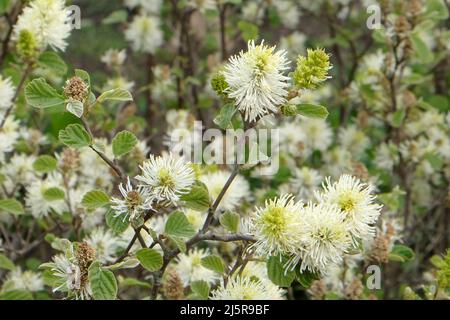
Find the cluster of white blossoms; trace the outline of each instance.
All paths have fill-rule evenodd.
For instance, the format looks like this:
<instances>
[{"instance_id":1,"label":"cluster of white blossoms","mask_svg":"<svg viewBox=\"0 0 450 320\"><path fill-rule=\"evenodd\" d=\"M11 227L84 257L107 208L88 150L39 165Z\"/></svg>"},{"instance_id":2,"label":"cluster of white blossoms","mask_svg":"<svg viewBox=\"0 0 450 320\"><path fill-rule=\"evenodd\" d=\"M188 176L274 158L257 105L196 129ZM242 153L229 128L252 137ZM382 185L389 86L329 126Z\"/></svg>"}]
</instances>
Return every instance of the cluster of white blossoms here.
<instances>
[{"instance_id":1,"label":"cluster of white blossoms","mask_svg":"<svg viewBox=\"0 0 450 320\"><path fill-rule=\"evenodd\" d=\"M149 160L145 161L140 167L143 173L135 178L142 183L140 186L146 189L149 193L150 197L154 199L158 202L162 202L177 203L182 195L188 193L195 180L194 171L190 163L186 163L180 158L176 158L170 154L165 153L161 156L156 156L150 155Z\"/></svg>"},{"instance_id":2,"label":"cluster of white blossoms","mask_svg":"<svg viewBox=\"0 0 450 320\"><path fill-rule=\"evenodd\" d=\"M28 6L24 8L23 12L19 17L14 29L14 37L17 41L21 32L25 30L33 35L37 46L41 50L45 50L49 46L56 50L64 51L66 49L67 45L66 39L70 36L71 30L71 26L68 21L69 12L65 6L65 0L32 0Z\"/></svg>"},{"instance_id":3,"label":"cluster of white blossoms","mask_svg":"<svg viewBox=\"0 0 450 320\"><path fill-rule=\"evenodd\" d=\"M15 93L15 89L10 78L3 78L0 74L0 121L2 121L5 111L11 106L13 98Z\"/></svg>"},{"instance_id":4,"label":"cluster of white blossoms","mask_svg":"<svg viewBox=\"0 0 450 320\"><path fill-rule=\"evenodd\" d=\"M143 213L152 209L153 202L165 205L175 204L179 201L181 196L189 192L195 180L194 171L190 163L185 163L182 158L176 158L170 154L166 153L161 156L150 155L150 158L140 166L142 173L134 178L140 183L137 187L133 186L129 178L125 186L121 183L119 186L119 190L122 195L122 198L113 197L111 201L113 210L115 210L117 216L123 215L123 219L133 220L142 216Z\"/></svg>"},{"instance_id":5,"label":"cluster of white blossoms","mask_svg":"<svg viewBox=\"0 0 450 320\"><path fill-rule=\"evenodd\" d=\"M329 267L342 261L344 255L353 247L357 247L361 241L372 238L375 233L375 224L381 212L381 206L376 204L372 186L363 183L357 178L347 175L342 175L339 180L333 183L328 179L324 186L324 190L316 194L319 203L310 202L305 205L301 202L295 202L291 195L284 195L276 199L267 201L263 208L256 208L248 221L249 231L258 240L253 246L255 253L261 256L284 256L289 258L289 268L300 264L301 271L307 269L313 272L326 273Z\"/></svg>"},{"instance_id":6,"label":"cluster of white blossoms","mask_svg":"<svg viewBox=\"0 0 450 320\"><path fill-rule=\"evenodd\" d=\"M229 97L234 99L238 109L244 113L244 117L246 121L253 122L265 115L276 112L279 106L285 103L288 93L287 89L289 78L283 73L288 69L289 63L286 57L286 51L283 50L275 51L275 47L269 47L263 43L256 45L254 41L249 41L247 52L241 51L239 55L231 57L228 63L222 72L228 87L226 91Z\"/></svg>"},{"instance_id":7,"label":"cluster of white blossoms","mask_svg":"<svg viewBox=\"0 0 450 320\"><path fill-rule=\"evenodd\" d=\"M151 53L155 53L156 49L162 45L163 41L163 34L160 25L160 20L158 16L152 15L144 11L143 11L137 15L136 15L125 31L125 36L126 40L130 42L133 50L137 52Z\"/></svg>"}]
</instances>

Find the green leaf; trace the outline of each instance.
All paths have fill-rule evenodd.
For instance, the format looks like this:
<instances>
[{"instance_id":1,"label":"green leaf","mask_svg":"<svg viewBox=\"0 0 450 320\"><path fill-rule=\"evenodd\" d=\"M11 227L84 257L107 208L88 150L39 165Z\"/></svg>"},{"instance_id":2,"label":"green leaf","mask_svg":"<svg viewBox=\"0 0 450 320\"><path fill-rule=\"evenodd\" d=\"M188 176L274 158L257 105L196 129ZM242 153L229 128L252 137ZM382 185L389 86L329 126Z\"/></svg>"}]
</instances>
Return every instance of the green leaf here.
<instances>
[{"instance_id":1,"label":"green leaf","mask_svg":"<svg viewBox=\"0 0 450 320\"><path fill-rule=\"evenodd\" d=\"M189 193L181 196L181 200L185 202L185 206L191 209L199 211L203 211L208 209L210 205L210 198L208 190L205 184L197 180L192 186Z\"/></svg>"},{"instance_id":2,"label":"green leaf","mask_svg":"<svg viewBox=\"0 0 450 320\"><path fill-rule=\"evenodd\" d=\"M77 124L70 124L64 129L59 132L59 140L63 143L68 146L76 149L89 146L92 142L92 138L89 134L81 125Z\"/></svg>"},{"instance_id":3,"label":"green leaf","mask_svg":"<svg viewBox=\"0 0 450 320\"><path fill-rule=\"evenodd\" d=\"M116 279L114 275L111 271L102 269L99 262L93 262L89 268L88 275L94 299L97 300L115 300L118 290L117 283Z\"/></svg>"},{"instance_id":4,"label":"green leaf","mask_svg":"<svg viewBox=\"0 0 450 320\"><path fill-rule=\"evenodd\" d=\"M183 213L179 211L174 211L169 217L166 223L165 228L165 233L173 237L190 237L194 235L196 231L195 230L186 217Z\"/></svg>"},{"instance_id":5,"label":"green leaf","mask_svg":"<svg viewBox=\"0 0 450 320\"><path fill-rule=\"evenodd\" d=\"M102 20L102 24L113 24L126 22L128 15L127 11L125 10L115 10L117 11L113 11L109 16Z\"/></svg>"},{"instance_id":6,"label":"green leaf","mask_svg":"<svg viewBox=\"0 0 450 320\"><path fill-rule=\"evenodd\" d=\"M69 100L66 106L66 110L72 114L79 118L81 118L84 112L84 107L83 103L77 100Z\"/></svg>"},{"instance_id":7,"label":"green leaf","mask_svg":"<svg viewBox=\"0 0 450 320\"><path fill-rule=\"evenodd\" d=\"M133 258L129 258L129 259L124 260L115 264L104 267L104 268L112 271L122 269L132 269L138 266L139 265L139 261L138 260Z\"/></svg>"},{"instance_id":8,"label":"green leaf","mask_svg":"<svg viewBox=\"0 0 450 320\"><path fill-rule=\"evenodd\" d=\"M302 270L304 271L300 272L300 268L297 267L298 272L296 272L296 277L299 283L305 288L309 288L314 281L319 279L319 277L317 274L307 270Z\"/></svg>"},{"instance_id":9,"label":"green leaf","mask_svg":"<svg viewBox=\"0 0 450 320\"><path fill-rule=\"evenodd\" d=\"M109 196L107 194L100 190L94 190L87 192L84 196L82 200L82 205L88 209L93 210L104 206L108 204L109 204L110 200Z\"/></svg>"},{"instance_id":10,"label":"green leaf","mask_svg":"<svg viewBox=\"0 0 450 320\"><path fill-rule=\"evenodd\" d=\"M426 3L426 14L429 18L433 19L444 20L448 18L449 14L447 7L444 2L444 0L427 0Z\"/></svg>"},{"instance_id":11,"label":"green leaf","mask_svg":"<svg viewBox=\"0 0 450 320\"><path fill-rule=\"evenodd\" d=\"M106 223L108 227L112 229L115 234L120 234L124 232L128 227L130 223L126 214L122 214L118 215L117 212L112 209L109 209L106 214Z\"/></svg>"},{"instance_id":12,"label":"green leaf","mask_svg":"<svg viewBox=\"0 0 450 320\"><path fill-rule=\"evenodd\" d=\"M220 216L219 221L222 226L226 229L230 231L235 233L238 232L239 228L240 217L239 214L232 212L226 212Z\"/></svg>"},{"instance_id":13,"label":"green leaf","mask_svg":"<svg viewBox=\"0 0 450 320\"><path fill-rule=\"evenodd\" d=\"M232 119L236 111L236 108L231 104L227 104L221 108L219 114L214 118L213 122L218 126L223 129L228 129L233 127Z\"/></svg>"},{"instance_id":14,"label":"green leaf","mask_svg":"<svg viewBox=\"0 0 450 320\"><path fill-rule=\"evenodd\" d=\"M149 288L153 287L148 283L134 278L125 278L121 280L119 279L119 285L122 287L132 286L136 286L144 288Z\"/></svg>"},{"instance_id":15,"label":"green leaf","mask_svg":"<svg viewBox=\"0 0 450 320\"><path fill-rule=\"evenodd\" d=\"M12 291L8 291L0 293L0 300L33 300L33 296L32 295L29 291L23 290L10 290Z\"/></svg>"},{"instance_id":16,"label":"green leaf","mask_svg":"<svg viewBox=\"0 0 450 320\"><path fill-rule=\"evenodd\" d=\"M101 103L108 100L117 101L133 101L133 99L131 93L127 90L119 88L117 88L105 92L100 95L97 99L98 102Z\"/></svg>"},{"instance_id":17,"label":"green leaf","mask_svg":"<svg viewBox=\"0 0 450 320\"><path fill-rule=\"evenodd\" d=\"M61 200L65 198L65 193L62 189L55 187L47 189L43 192L43 196L46 201L54 201Z\"/></svg>"},{"instance_id":18,"label":"green leaf","mask_svg":"<svg viewBox=\"0 0 450 320\"><path fill-rule=\"evenodd\" d=\"M200 281L195 281L191 282L190 286L192 291L195 295L197 297L202 300L207 300L209 296L210 288L209 284L206 281L202 280L198 280Z\"/></svg>"},{"instance_id":19,"label":"green leaf","mask_svg":"<svg viewBox=\"0 0 450 320\"><path fill-rule=\"evenodd\" d=\"M406 114L405 110L397 110L392 116L392 126L396 128L400 127L401 126L406 115Z\"/></svg>"},{"instance_id":20,"label":"green leaf","mask_svg":"<svg viewBox=\"0 0 450 320\"><path fill-rule=\"evenodd\" d=\"M170 236L169 236L168 237L173 244L179 249L181 253L186 253L187 251L186 243L185 242L183 238L176 237Z\"/></svg>"},{"instance_id":21,"label":"green leaf","mask_svg":"<svg viewBox=\"0 0 450 320\"><path fill-rule=\"evenodd\" d=\"M52 87L48 84L44 78L39 78L34 80L27 84L25 88L25 97L28 104L34 107L39 108L45 108L52 107L60 105L64 103L64 98Z\"/></svg>"},{"instance_id":22,"label":"green leaf","mask_svg":"<svg viewBox=\"0 0 450 320\"><path fill-rule=\"evenodd\" d=\"M90 92L91 86L90 76L89 73L84 70L79 69L75 69L74 71L76 76L82 79L88 86Z\"/></svg>"},{"instance_id":23,"label":"green leaf","mask_svg":"<svg viewBox=\"0 0 450 320\"><path fill-rule=\"evenodd\" d=\"M287 259L282 258L280 262L280 256L272 256L268 259L267 266L268 276L271 281L275 284L281 287L289 287L295 278L295 270L285 270L284 266Z\"/></svg>"},{"instance_id":24,"label":"green leaf","mask_svg":"<svg viewBox=\"0 0 450 320\"><path fill-rule=\"evenodd\" d=\"M15 267L14 263L7 257L4 254L0 253L0 269L13 270Z\"/></svg>"},{"instance_id":25,"label":"green leaf","mask_svg":"<svg viewBox=\"0 0 450 320\"><path fill-rule=\"evenodd\" d=\"M410 38L413 46L414 52L420 60L424 63L428 63L432 61L433 61L433 54L431 50L426 43L420 36L421 35L415 34L413 33Z\"/></svg>"},{"instance_id":26,"label":"green leaf","mask_svg":"<svg viewBox=\"0 0 450 320\"><path fill-rule=\"evenodd\" d=\"M404 245L394 245L394 246L389 255L389 260L399 262L405 262L409 261L413 259L415 255L413 250L410 248Z\"/></svg>"},{"instance_id":27,"label":"green leaf","mask_svg":"<svg viewBox=\"0 0 450 320\"><path fill-rule=\"evenodd\" d=\"M143 267L149 271L153 272L158 270L162 267L163 263L163 258L160 253L153 249L148 248L144 248L136 252L136 256L139 261Z\"/></svg>"},{"instance_id":28,"label":"green leaf","mask_svg":"<svg viewBox=\"0 0 450 320\"><path fill-rule=\"evenodd\" d=\"M245 21L239 21L237 25L240 31L241 31L242 37L245 41L254 40L258 39L259 30L258 26L252 23Z\"/></svg>"},{"instance_id":29,"label":"green leaf","mask_svg":"<svg viewBox=\"0 0 450 320\"><path fill-rule=\"evenodd\" d=\"M326 107L320 105L308 104L300 104L296 106L297 110L297 114L302 115L309 118L314 118L325 119L328 117L329 113Z\"/></svg>"},{"instance_id":30,"label":"green leaf","mask_svg":"<svg viewBox=\"0 0 450 320\"><path fill-rule=\"evenodd\" d=\"M0 201L0 211L5 211L12 214L16 215L20 215L25 213L23 206L20 202L14 199L3 199L1 200Z\"/></svg>"},{"instance_id":31,"label":"green leaf","mask_svg":"<svg viewBox=\"0 0 450 320\"><path fill-rule=\"evenodd\" d=\"M56 74L60 76L66 75L67 71L67 66L63 59L56 53L52 51L46 51L41 54L38 62L39 66L50 70Z\"/></svg>"},{"instance_id":32,"label":"green leaf","mask_svg":"<svg viewBox=\"0 0 450 320\"><path fill-rule=\"evenodd\" d=\"M202 266L206 268L216 272L222 275L225 271L225 267L224 263L220 257L216 255L211 255L201 259L201 262Z\"/></svg>"},{"instance_id":33,"label":"green leaf","mask_svg":"<svg viewBox=\"0 0 450 320\"><path fill-rule=\"evenodd\" d=\"M34 171L35 170L39 172L46 173L53 171L57 168L57 161L54 157L47 155L43 155L39 157L38 157L33 164Z\"/></svg>"},{"instance_id":34,"label":"green leaf","mask_svg":"<svg viewBox=\"0 0 450 320\"><path fill-rule=\"evenodd\" d=\"M133 150L133 149L138 142L138 140L134 134L128 131L125 130L120 132L113 138L112 145L114 155L115 157L119 157L124 155L128 153Z\"/></svg>"},{"instance_id":35,"label":"green leaf","mask_svg":"<svg viewBox=\"0 0 450 320\"><path fill-rule=\"evenodd\" d=\"M8 10L10 2L10 0L0 0L0 14L2 14L6 11Z\"/></svg>"}]
</instances>

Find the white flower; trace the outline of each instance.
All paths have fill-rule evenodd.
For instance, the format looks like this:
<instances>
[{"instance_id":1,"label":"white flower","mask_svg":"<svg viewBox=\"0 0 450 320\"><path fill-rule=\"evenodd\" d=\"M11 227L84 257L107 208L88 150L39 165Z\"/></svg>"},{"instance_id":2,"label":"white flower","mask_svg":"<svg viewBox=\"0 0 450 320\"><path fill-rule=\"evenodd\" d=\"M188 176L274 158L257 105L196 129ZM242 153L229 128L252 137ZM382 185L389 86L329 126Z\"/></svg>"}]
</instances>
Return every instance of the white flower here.
<instances>
[{"instance_id":1,"label":"white flower","mask_svg":"<svg viewBox=\"0 0 450 320\"><path fill-rule=\"evenodd\" d=\"M156 199L158 201L168 201L172 203L179 201L181 195L188 193L195 180L194 172L190 164L191 163L185 163L180 159L176 159L170 154L163 154L165 155L155 157L154 155L150 155L150 159L145 162L140 167L143 174L135 178L143 183L141 186L147 189L151 197Z\"/></svg>"},{"instance_id":2,"label":"white flower","mask_svg":"<svg viewBox=\"0 0 450 320\"><path fill-rule=\"evenodd\" d=\"M189 222L194 228L194 229L198 231L199 230L203 227L207 214L206 212L202 212L190 209L185 209L184 212L186 217Z\"/></svg>"},{"instance_id":3,"label":"white flower","mask_svg":"<svg viewBox=\"0 0 450 320\"><path fill-rule=\"evenodd\" d=\"M8 117L5 121L3 128L0 131L0 163L4 162L5 154L13 151L15 143L16 143L19 137L19 123L11 117ZM0 114L0 120L2 117Z\"/></svg>"},{"instance_id":4,"label":"white flower","mask_svg":"<svg viewBox=\"0 0 450 320\"><path fill-rule=\"evenodd\" d=\"M398 164L399 160L399 155L398 148L391 142L387 143L382 143L377 149L375 159L375 163L378 167L392 172L394 165Z\"/></svg>"},{"instance_id":5,"label":"white flower","mask_svg":"<svg viewBox=\"0 0 450 320\"><path fill-rule=\"evenodd\" d=\"M5 180L3 183L7 191L11 193L18 184L24 185L26 186L33 182L36 177L36 173L33 168L33 165L36 158L32 155L20 154L14 154L11 158L8 164L1 168L0 172L5 176Z\"/></svg>"},{"instance_id":6,"label":"white flower","mask_svg":"<svg viewBox=\"0 0 450 320\"><path fill-rule=\"evenodd\" d=\"M375 224L380 214L381 206L375 203L374 204L375 196L372 194L375 188L371 185L363 183L358 179L350 175L343 174L337 182L332 183L328 177L324 186L324 192L318 193L317 196L320 201L335 205L345 214L345 220L349 226L349 230L355 243L359 239L366 240L374 236L375 232Z\"/></svg>"},{"instance_id":7,"label":"white flower","mask_svg":"<svg viewBox=\"0 0 450 320\"><path fill-rule=\"evenodd\" d=\"M44 284L43 280L40 275L28 270L23 272L20 268L16 268L9 273L7 278L3 287L4 288L8 287L8 289L21 290L25 290L31 292L35 292L40 291L44 289Z\"/></svg>"},{"instance_id":8,"label":"white flower","mask_svg":"<svg viewBox=\"0 0 450 320\"><path fill-rule=\"evenodd\" d=\"M301 259L301 270L309 269L311 271L325 272L329 265L339 263L352 243L351 235L348 231L348 226L345 213L336 206L331 204L325 203L314 204L310 203L304 209L301 214L302 226L298 231L301 235L301 245L297 257L292 261L295 263Z\"/></svg>"},{"instance_id":9,"label":"white flower","mask_svg":"<svg viewBox=\"0 0 450 320\"><path fill-rule=\"evenodd\" d=\"M318 119L301 117L300 123L300 127L306 140L304 142L307 148L314 150L325 151L330 145L332 141L332 131L329 126L327 122L321 119Z\"/></svg>"},{"instance_id":10,"label":"white flower","mask_svg":"<svg viewBox=\"0 0 450 320\"><path fill-rule=\"evenodd\" d=\"M101 227L92 231L88 238L85 239L85 242L95 249L96 255L98 260L105 264L111 263L116 260L116 255L118 250L126 246L126 243L124 239L116 237L113 234L110 230L106 230Z\"/></svg>"},{"instance_id":11,"label":"white flower","mask_svg":"<svg viewBox=\"0 0 450 320\"><path fill-rule=\"evenodd\" d=\"M221 201L218 207L218 211L225 210L232 210L236 208L241 202L250 196L250 189L248 181L238 174L228 188ZM231 174L231 172L222 170L203 175L199 178L207 187L212 201L216 200L223 188Z\"/></svg>"},{"instance_id":12,"label":"white flower","mask_svg":"<svg viewBox=\"0 0 450 320\"><path fill-rule=\"evenodd\" d=\"M125 49L120 50L114 49L110 49L105 52L101 58L101 61L110 67L119 67L123 64L127 57Z\"/></svg>"},{"instance_id":13,"label":"white flower","mask_svg":"<svg viewBox=\"0 0 450 320\"><path fill-rule=\"evenodd\" d=\"M252 246L257 254L261 256L295 253L297 249L301 236L299 232L302 224L301 219L301 211L303 206L303 202L295 202L291 194L286 194L278 198L267 200L263 208L256 208L256 211L251 214L248 227L251 234L253 234L257 240Z\"/></svg>"},{"instance_id":14,"label":"white flower","mask_svg":"<svg viewBox=\"0 0 450 320\"><path fill-rule=\"evenodd\" d=\"M216 4L217 4L215 0L189 0L187 4L189 6L198 10L202 13L205 13L205 11L210 10L214 10L217 8Z\"/></svg>"},{"instance_id":15,"label":"white flower","mask_svg":"<svg viewBox=\"0 0 450 320\"><path fill-rule=\"evenodd\" d=\"M293 176L291 182L293 188L297 195L297 198L304 200L309 200L314 194L315 189L319 186L323 179L317 170L311 168L305 167L300 168L302 169L296 168L293 172Z\"/></svg>"},{"instance_id":16,"label":"white flower","mask_svg":"<svg viewBox=\"0 0 450 320\"><path fill-rule=\"evenodd\" d=\"M25 199L27 208L29 208L32 215L36 218L40 218L46 216L51 212L54 211L58 214L62 214L67 209L67 205L63 199L59 200L54 200L50 201L46 199L44 195L46 191L52 188L61 188L61 177L58 175L50 175L44 180L40 179L36 179L27 189L27 194Z\"/></svg>"},{"instance_id":17,"label":"white flower","mask_svg":"<svg viewBox=\"0 0 450 320\"><path fill-rule=\"evenodd\" d=\"M111 208L116 211L116 216L120 216L123 215L125 220L127 216L130 221L140 217L141 217L144 212L152 209L151 203L152 201L146 189L141 187L135 190L131 184L129 177L125 186L121 183L119 186L119 190L123 197L123 199L113 197L111 201L112 205Z\"/></svg>"},{"instance_id":18,"label":"white flower","mask_svg":"<svg viewBox=\"0 0 450 320\"><path fill-rule=\"evenodd\" d=\"M219 278L219 275L215 272L202 266L201 261L204 258L210 255L209 250L205 249L198 249L196 248L191 250L186 254L179 255L175 269L181 280L183 284L186 288L191 282L201 280L205 281L210 284L214 284Z\"/></svg>"},{"instance_id":19,"label":"white flower","mask_svg":"<svg viewBox=\"0 0 450 320\"><path fill-rule=\"evenodd\" d=\"M295 2L287 0L278 0L273 2L273 4L277 10L278 14L283 25L289 28L295 29L298 26L300 14L297 4Z\"/></svg>"},{"instance_id":20,"label":"white flower","mask_svg":"<svg viewBox=\"0 0 450 320\"><path fill-rule=\"evenodd\" d=\"M212 292L212 300L283 300L283 290L276 286L268 286L267 283L259 280L255 280L247 277L232 277L228 282L226 286L222 285L217 289Z\"/></svg>"},{"instance_id":21,"label":"white flower","mask_svg":"<svg viewBox=\"0 0 450 320\"><path fill-rule=\"evenodd\" d=\"M241 51L239 55L231 57L223 72L223 74L228 85L227 91L230 98L234 98L236 101L237 108L245 113L245 120L252 122L263 116L272 112L276 112L278 107L286 101L288 81L290 79L282 73L288 69L288 62L286 58L286 53L283 49L275 52L275 47L269 47L262 43L256 46L253 40L248 43L248 52Z\"/></svg>"},{"instance_id":22,"label":"white flower","mask_svg":"<svg viewBox=\"0 0 450 320\"><path fill-rule=\"evenodd\" d=\"M70 36L71 26L67 21L69 12L65 7L65 0L34 0L23 10L14 29L14 38L17 40L21 31L26 30L33 34L39 48L44 51L47 46L51 46L54 50L58 49L62 51L66 50L67 44L66 39Z\"/></svg>"},{"instance_id":23,"label":"white flower","mask_svg":"<svg viewBox=\"0 0 450 320\"><path fill-rule=\"evenodd\" d=\"M162 0L125 0L125 4L128 8L133 9L140 6L145 12L151 13L155 13L155 14L159 12L162 4Z\"/></svg>"},{"instance_id":24,"label":"white flower","mask_svg":"<svg viewBox=\"0 0 450 320\"><path fill-rule=\"evenodd\" d=\"M352 125L345 128L342 128L339 133L338 138L341 145L345 150L349 150L354 156L359 157L361 156L370 144L369 138L365 135L363 131L358 129L356 126Z\"/></svg>"},{"instance_id":25,"label":"white flower","mask_svg":"<svg viewBox=\"0 0 450 320\"><path fill-rule=\"evenodd\" d=\"M0 122L3 117L3 114L5 110L9 108L12 104L12 100L14 96L15 92L15 87L14 87L10 78L3 78L0 74Z\"/></svg>"},{"instance_id":26,"label":"white flower","mask_svg":"<svg viewBox=\"0 0 450 320\"><path fill-rule=\"evenodd\" d=\"M156 49L162 45L163 41L163 35L160 29L160 22L158 17L142 14L135 17L125 32L125 37L132 45L132 49L137 52L155 53Z\"/></svg>"}]
</instances>

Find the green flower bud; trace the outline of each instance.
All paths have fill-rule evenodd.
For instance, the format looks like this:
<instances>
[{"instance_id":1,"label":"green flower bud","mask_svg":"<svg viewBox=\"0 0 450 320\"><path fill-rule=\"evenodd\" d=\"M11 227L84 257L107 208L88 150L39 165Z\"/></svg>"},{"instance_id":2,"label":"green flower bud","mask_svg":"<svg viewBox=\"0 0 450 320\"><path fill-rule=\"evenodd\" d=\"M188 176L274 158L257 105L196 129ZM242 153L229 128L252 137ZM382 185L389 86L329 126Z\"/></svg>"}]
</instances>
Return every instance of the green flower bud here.
<instances>
[{"instance_id":1,"label":"green flower bud","mask_svg":"<svg viewBox=\"0 0 450 320\"><path fill-rule=\"evenodd\" d=\"M228 85L225 79L225 77L221 72L217 72L211 80L211 85L214 91L220 96L226 97L227 95L227 93L225 92L228 87Z\"/></svg>"},{"instance_id":2,"label":"green flower bud","mask_svg":"<svg viewBox=\"0 0 450 320\"><path fill-rule=\"evenodd\" d=\"M36 41L34 35L28 30L25 30L25 29L20 32L16 46L19 56L24 60L29 62L33 61L37 58L38 50L36 46Z\"/></svg>"},{"instance_id":3,"label":"green flower bud","mask_svg":"<svg viewBox=\"0 0 450 320\"><path fill-rule=\"evenodd\" d=\"M330 78L328 71L333 67L330 63L329 55L322 49L308 49L306 57L302 56L299 56L297 62L297 67L292 75L294 83L299 89L315 89L321 83L325 81Z\"/></svg>"},{"instance_id":4,"label":"green flower bud","mask_svg":"<svg viewBox=\"0 0 450 320\"><path fill-rule=\"evenodd\" d=\"M281 106L281 113L286 116L294 116L298 114L296 105L290 104L285 105Z\"/></svg>"}]
</instances>

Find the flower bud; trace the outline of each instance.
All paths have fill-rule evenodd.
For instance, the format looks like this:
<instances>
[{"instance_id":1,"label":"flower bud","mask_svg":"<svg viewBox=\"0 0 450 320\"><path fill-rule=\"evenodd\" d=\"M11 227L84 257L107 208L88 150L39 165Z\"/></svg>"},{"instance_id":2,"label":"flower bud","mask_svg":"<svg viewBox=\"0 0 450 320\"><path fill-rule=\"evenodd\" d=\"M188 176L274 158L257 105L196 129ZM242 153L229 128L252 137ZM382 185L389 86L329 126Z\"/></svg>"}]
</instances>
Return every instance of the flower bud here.
<instances>
[{"instance_id":1,"label":"flower bud","mask_svg":"<svg viewBox=\"0 0 450 320\"><path fill-rule=\"evenodd\" d=\"M329 55L322 49L318 49L314 50L308 49L306 57L302 56L299 56L297 62L297 67L293 74L293 80L295 85L300 89L314 89L321 83L325 81L330 78L328 71L333 67L330 63Z\"/></svg>"}]
</instances>

